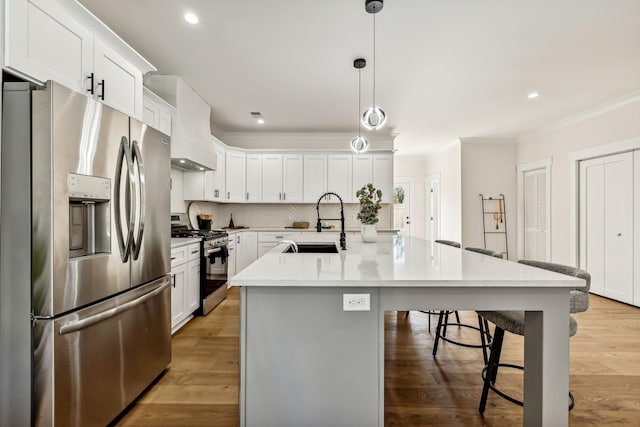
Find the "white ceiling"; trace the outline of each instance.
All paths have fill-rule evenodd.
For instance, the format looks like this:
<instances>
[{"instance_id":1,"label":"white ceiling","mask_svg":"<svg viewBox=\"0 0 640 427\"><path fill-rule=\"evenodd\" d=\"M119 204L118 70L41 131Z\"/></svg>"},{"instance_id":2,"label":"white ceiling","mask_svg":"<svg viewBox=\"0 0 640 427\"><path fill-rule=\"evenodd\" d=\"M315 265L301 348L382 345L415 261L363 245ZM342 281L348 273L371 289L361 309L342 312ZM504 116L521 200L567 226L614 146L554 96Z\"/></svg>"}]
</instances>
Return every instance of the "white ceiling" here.
<instances>
[{"instance_id":1,"label":"white ceiling","mask_svg":"<svg viewBox=\"0 0 640 427\"><path fill-rule=\"evenodd\" d=\"M387 0L382 11L376 15L376 99L389 115L386 131L398 135L395 142L400 154L416 155L439 149L460 137L516 137L549 123L628 94L640 89L640 0ZM224 132L357 132L357 73L352 65L353 58L364 56L369 63L362 73L363 107L372 100L372 16L364 11L364 0L79 0L164 74L178 74L212 106L214 124ZM182 19L187 10L197 14L201 22L193 27ZM267 123L259 126L250 116L250 111L260 111ZM532 90L542 93L537 100L526 99Z\"/></svg>"}]
</instances>

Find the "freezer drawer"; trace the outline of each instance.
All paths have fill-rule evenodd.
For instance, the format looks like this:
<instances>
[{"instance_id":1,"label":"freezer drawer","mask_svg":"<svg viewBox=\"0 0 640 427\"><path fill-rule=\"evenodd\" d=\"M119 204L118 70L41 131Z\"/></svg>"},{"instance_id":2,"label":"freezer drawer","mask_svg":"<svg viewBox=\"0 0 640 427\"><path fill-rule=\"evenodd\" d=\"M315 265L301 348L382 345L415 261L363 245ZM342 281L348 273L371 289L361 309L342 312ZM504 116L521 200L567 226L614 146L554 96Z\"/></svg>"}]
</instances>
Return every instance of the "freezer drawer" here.
<instances>
[{"instance_id":1,"label":"freezer drawer","mask_svg":"<svg viewBox=\"0 0 640 427\"><path fill-rule=\"evenodd\" d=\"M95 305L56 319L36 321L34 329L34 425L39 426L105 426L124 409L166 368L171 359L170 310L170 280L168 276Z\"/></svg>"}]
</instances>

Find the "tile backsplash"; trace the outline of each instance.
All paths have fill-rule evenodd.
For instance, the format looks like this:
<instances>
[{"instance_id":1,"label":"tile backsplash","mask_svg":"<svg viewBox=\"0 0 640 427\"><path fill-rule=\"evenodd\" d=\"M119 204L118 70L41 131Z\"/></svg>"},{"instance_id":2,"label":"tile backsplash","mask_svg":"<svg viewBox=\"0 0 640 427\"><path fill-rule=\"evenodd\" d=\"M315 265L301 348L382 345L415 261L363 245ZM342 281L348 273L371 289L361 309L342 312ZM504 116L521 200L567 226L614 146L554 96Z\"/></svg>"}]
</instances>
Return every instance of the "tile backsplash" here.
<instances>
[{"instance_id":1,"label":"tile backsplash","mask_svg":"<svg viewBox=\"0 0 640 427\"><path fill-rule=\"evenodd\" d=\"M189 207L188 212L193 225L197 224L196 218L197 214L213 214L213 228L220 228L229 225L230 214L232 214L235 226L263 227L286 227L291 226L293 222L304 221L309 222L311 227L315 227L317 219L316 204L224 204L205 202L193 202ZM345 228L359 228L361 224L356 218L359 208L358 203L349 203L344 205L345 223ZM379 213L377 227L381 229L391 228L392 224L391 217L392 204L383 204ZM340 218L340 204L321 203L320 208L320 214L322 218ZM340 221L326 221L330 224L335 224L336 228L340 226Z\"/></svg>"}]
</instances>

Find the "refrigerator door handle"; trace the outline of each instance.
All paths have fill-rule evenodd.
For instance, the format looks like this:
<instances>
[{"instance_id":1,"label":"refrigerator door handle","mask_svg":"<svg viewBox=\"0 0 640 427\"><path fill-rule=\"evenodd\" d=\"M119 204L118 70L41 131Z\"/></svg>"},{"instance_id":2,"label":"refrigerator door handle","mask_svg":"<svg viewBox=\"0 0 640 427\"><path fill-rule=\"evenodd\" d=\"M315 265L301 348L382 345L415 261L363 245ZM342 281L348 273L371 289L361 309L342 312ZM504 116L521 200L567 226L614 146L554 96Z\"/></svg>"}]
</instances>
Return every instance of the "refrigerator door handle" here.
<instances>
[{"instance_id":1,"label":"refrigerator door handle","mask_svg":"<svg viewBox=\"0 0 640 427\"><path fill-rule=\"evenodd\" d=\"M141 248L145 225L145 178L144 167L141 152L137 141L132 141L133 145L132 160L137 167L138 174L139 194L139 198L140 206L138 222L138 229L137 238L133 239L132 251L133 251L132 255L134 260L138 259Z\"/></svg>"},{"instance_id":2,"label":"refrigerator door handle","mask_svg":"<svg viewBox=\"0 0 640 427\"><path fill-rule=\"evenodd\" d=\"M122 261L126 263L130 255L133 238L133 226L135 209L129 209L129 214L127 220L126 240L123 231L121 221L121 179L123 164L126 160L127 174L127 183L129 186L129 193L133 194L132 156L129 146L127 137L122 136L116 166L115 174L114 191L114 210L116 233Z\"/></svg>"},{"instance_id":3,"label":"refrigerator door handle","mask_svg":"<svg viewBox=\"0 0 640 427\"><path fill-rule=\"evenodd\" d=\"M140 305L146 301L154 297L160 293L171 284L169 281L165 281L162 285L152 291L145 294L133 300L126 303L99 313L80 320L73 321L65 324L60 327L59 332L60 335L64 335L70 333L86 328L92 325L116 316L121 313Z\"/></svg>"}]
</instances>

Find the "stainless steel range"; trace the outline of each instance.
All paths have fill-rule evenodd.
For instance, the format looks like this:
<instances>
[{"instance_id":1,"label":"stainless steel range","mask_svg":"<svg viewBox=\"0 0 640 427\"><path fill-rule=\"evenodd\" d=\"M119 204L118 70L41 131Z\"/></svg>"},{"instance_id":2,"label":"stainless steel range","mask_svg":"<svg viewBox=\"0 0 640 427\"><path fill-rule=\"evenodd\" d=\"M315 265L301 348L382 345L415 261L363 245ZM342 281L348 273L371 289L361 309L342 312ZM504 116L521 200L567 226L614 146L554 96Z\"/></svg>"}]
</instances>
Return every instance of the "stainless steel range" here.
<instances>
[{"instance_id":1,"label":"stainless steel range","mask_svg":"<svg viewBox=\"0 0 640 427\"><path fill-rule=\"evenodd\" d=\"M227 267L228 251L227 246L228 234L222 230L201 230L193 229L189 221L187 213L171 214L172 237L197 237L202 238L201 247L201 266L200 291L201 301L200 308L196 314L202 315L206 315L226 297L227 291Z\"/></svg>"}]
</instances>

